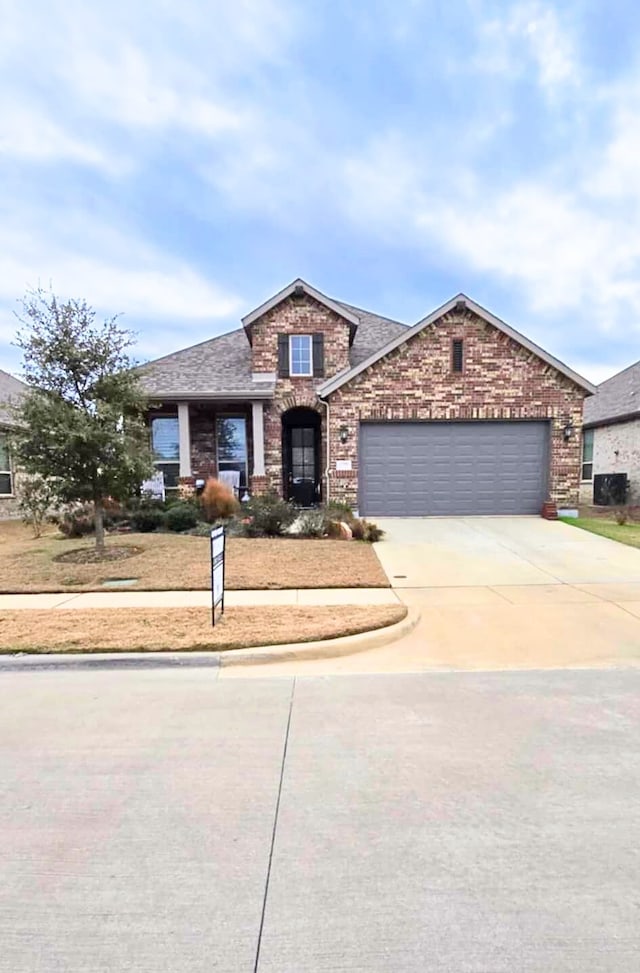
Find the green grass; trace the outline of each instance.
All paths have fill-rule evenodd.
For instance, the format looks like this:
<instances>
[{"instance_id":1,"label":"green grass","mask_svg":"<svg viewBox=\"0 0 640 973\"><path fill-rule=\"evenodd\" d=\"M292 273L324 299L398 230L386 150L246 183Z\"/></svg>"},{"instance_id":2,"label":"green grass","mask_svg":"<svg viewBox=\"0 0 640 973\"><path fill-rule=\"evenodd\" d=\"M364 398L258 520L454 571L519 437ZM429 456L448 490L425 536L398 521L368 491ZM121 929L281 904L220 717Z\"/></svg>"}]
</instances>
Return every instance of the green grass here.
<instances>
[{"instance_id":1,"label":"green grass","mask_svg":"<svg viewBox=\"0 0 640 973\"><path fill-rule=\"evenodd\" d=\"M614 521L606 520L602 518L561 518L565 523L636 548L640 548L640 523L628 523L624 525L619 525Z\"/></svg>"}]
</instances>

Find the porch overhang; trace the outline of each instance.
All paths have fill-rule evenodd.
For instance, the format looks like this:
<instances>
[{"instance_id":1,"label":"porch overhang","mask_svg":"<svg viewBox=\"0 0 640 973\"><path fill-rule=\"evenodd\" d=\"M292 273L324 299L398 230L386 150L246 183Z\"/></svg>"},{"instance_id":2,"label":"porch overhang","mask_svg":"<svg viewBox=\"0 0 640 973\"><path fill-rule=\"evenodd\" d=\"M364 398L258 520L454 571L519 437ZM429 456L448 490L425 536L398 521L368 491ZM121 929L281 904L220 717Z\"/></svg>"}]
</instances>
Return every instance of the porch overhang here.
<instances>
[{"instance_id":1,"label":"porch overhang","mask_svg":"<svg viewBox=\"0 0 640 973\"><path fill-rule=\"evenodd\" d=\"M210 393L194 393L186 390L180 391L173 390L145 392L145 397L149 402L158 401L169 401L210 402L217 401L221 402L236 401L271 400L274 396L274 387L268 388L256 388L241 390L218 391Z\"/></svg>"}]
</instances>

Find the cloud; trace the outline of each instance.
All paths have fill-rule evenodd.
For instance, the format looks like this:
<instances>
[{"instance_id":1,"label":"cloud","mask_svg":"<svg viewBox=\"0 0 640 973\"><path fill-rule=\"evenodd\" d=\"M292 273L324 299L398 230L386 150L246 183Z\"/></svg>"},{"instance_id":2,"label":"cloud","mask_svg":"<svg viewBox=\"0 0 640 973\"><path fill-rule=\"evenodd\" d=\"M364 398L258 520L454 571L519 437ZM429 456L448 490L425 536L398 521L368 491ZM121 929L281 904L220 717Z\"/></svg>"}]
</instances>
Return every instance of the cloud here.
<instances>
[{"instance_id":1,"label":"cloud","mask_svg":"<svg viewBox=\"0 0 640 973\"><path fill-rule=\"evenodd\" d=\"M474 68L487 73L506 75L513 79L526 76L531 63L535 67L538 83L549 92L564 86L577 84L580 78L580 69L571 32L567 24L563 24L557 8L540 2L526 2L513 4L500 16L480 22L478 32L478 50L472 62Z\"/></svg>"},{"instance_id":2,"label":"cloud","mask_svg":"<svg viewBox=\"0 0 640 973\"><path fill-rule=\"evenodd\" d=\"M236 316L245 304L237 295L199 273L185 262L117 230L86 226L83 236L73 230L84 225L82 214L68 214L67 235L22 229L13 224L0 226L0 305L6 309L0 324L0 341L11 342L16 328L16 320L10 312L24 291L37 286L51 287L61 297L83 297L103 315L124 312L126 326L136 330L140 321L155 321L167 336L173 336L173 348L182 341L185 326L213 330L217 322ZM155 345L152 338L146 345Z\"/></svg>"}]
</instances>

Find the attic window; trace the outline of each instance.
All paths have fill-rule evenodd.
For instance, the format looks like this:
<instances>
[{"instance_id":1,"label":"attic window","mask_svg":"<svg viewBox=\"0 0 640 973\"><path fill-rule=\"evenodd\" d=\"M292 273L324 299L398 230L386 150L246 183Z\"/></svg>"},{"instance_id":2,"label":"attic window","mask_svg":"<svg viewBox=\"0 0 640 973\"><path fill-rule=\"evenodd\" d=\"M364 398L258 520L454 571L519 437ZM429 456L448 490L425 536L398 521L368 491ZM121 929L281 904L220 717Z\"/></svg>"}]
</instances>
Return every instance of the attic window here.
<instances>
[{"instance_id":1,"label":"attic window","mask_svg":"<svg viewBox=\"0 0 640 973\"><path fill-rule=\"evenodd\" d=\"M462 373L464 368L464 344L463 339L454 339L452 342L452 371L455 373Z\"/></svg>"}]
</instances>

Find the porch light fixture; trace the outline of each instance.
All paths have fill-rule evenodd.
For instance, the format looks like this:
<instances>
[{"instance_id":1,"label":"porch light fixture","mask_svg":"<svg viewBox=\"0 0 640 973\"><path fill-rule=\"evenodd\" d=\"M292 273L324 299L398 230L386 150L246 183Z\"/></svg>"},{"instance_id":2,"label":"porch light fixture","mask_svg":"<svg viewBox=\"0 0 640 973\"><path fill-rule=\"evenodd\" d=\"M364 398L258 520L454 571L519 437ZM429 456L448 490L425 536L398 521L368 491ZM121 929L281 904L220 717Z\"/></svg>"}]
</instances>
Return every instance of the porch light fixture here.
<instances>
[{"instance_id":1,"label":"porch light fixture","mask_svg":"<svg viewBox=\"0 0 640 973\"><path fill-rule=\"evenodd\" d=\"M339 429L339 438L341 443L344 444L346 443L349 437L349 430L346 425L342 425Z\"/></svg>"},{"instance_id":2,"label":"porch light fixture","mask_svg":"<svg viewBox=\"0 0 640 973\"><path fill-rule=\"evenodd\" d=\"M575 428L570 418L565 423L563 430L563 434L565 442L570 441L573 437L575 432Z\"/></svg>"}]
</instances>

